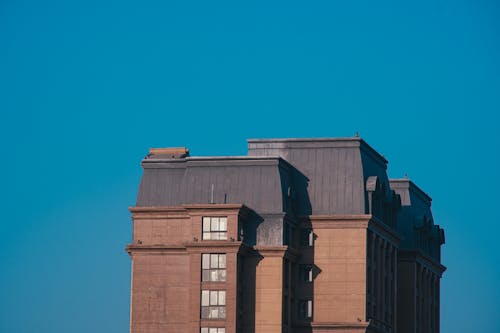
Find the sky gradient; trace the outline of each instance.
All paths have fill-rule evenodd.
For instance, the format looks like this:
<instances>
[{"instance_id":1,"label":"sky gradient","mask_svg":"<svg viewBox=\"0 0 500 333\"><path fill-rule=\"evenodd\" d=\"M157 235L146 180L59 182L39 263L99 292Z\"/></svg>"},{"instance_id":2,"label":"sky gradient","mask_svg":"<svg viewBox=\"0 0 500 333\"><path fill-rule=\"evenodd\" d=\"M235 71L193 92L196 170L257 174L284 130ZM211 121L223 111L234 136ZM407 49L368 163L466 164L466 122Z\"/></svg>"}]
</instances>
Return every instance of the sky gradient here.
<instances>
[{"instance_id":1,"label":"sky gradient","mask_svg":"<svg viewBox=\"0 0 500 333\"><path fill-rule=\"evenodd\" d=\"M127 208L134 204L141 173L140 162L150 147L187 146L193 155L246 155L246 138L352 136L356 132L389 160L388 176L396 178L407 175L433 198L434 220L446 229L446 243L443 248L443 264L448 268L442 280L442 332L500 333L500 252L497 244L500 231L500 221L493 208L498 207L500 144L500 4L494 1L379 1L272 2L268 1L209 2L205 1L4 1L0 1L0 134L2 189L1 193L0 292L0 332L107 332L127 332L129 321L130 260L124 248L131 238L131 220Z\"/></svg>"}]
</instances>

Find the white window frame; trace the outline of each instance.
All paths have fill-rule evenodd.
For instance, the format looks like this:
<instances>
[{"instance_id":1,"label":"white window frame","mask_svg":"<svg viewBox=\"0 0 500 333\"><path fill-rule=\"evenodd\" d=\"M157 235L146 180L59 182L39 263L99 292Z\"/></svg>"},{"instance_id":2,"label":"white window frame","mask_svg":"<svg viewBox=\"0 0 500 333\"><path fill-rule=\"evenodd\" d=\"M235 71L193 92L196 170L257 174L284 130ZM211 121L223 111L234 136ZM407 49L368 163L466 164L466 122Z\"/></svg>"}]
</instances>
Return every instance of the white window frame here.
<instances>
[{"instance_id":1,"label":"white window frame","mask_svg":"<svg viewBox=\"0 0 500 333\"><path fill-rule=\"evenodd\" d=\"M226 254L222 253L202 253L202 282L226 282Z\"/></svg>"},{"instance_id":2,"label":"white window frame","mask_svg":"<svg viewBox=\"0 0 500 333\"><path fill-rule=\"evenodd\" d=\"M226 290L201 290L201 308L200 315L201 319L226 319Z\"/></svg>"},{"instance_id":3,"label":"white window frame","mask_svg":"<svg viewBox=\"0 0 500 333\"><path fill-rule=\"evenodd\" d=\"M227 217L223 216L203 216L202 219L202 240L228 240L227 221Z\"/></svg>"}]
</instances>

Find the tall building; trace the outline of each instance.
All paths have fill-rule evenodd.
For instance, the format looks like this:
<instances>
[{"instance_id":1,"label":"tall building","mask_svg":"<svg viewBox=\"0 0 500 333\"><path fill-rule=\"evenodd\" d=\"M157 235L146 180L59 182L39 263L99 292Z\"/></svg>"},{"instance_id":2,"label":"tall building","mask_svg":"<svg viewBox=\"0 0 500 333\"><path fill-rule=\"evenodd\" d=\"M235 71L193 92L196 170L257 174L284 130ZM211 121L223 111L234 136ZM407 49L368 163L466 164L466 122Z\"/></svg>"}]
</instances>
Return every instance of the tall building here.
<instances>
[{"instance_id":1,"label":"tall building","mask_svg":"<svg viewBox=\"0 0 500 333\"><path fill-rule=\"evenodd\" d=\"M127 246L132 262L131 311L131 333L176 333L309 333L313 332L374 333L439 333L440 278L445 269L440 262L440 248L444 241L444 232L433 220L430 197L408 179L388 179L386 159L358 137L318 139L248 139L248 156L191 157L185 148L153 148L142 162L143 170L136 206L130 208L133 221L133 242Z\"/></svg>"}]
</instances>

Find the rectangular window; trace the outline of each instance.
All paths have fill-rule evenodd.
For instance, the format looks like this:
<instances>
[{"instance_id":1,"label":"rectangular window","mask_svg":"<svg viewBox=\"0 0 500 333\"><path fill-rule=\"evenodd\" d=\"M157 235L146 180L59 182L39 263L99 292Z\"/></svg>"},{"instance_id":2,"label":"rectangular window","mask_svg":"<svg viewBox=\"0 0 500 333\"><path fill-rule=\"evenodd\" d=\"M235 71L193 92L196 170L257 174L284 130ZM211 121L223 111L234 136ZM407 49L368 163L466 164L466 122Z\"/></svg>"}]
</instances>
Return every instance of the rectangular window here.
<instances>
[{"instance_id":1,"label":"rectangular window","mask_svg":"<svg viewBox=\"0 0 500 333\"><path fill-rule=\"evenodd\" d=\"M202 290L201 295L201 319L225 319L226 315L225 299L226 293L224 290Z\"/></svg>"},{"instance_id":2,"label":"rectangular window","mask_svg":"<svg viewBox=\"0 0 500 333\"><path fill-rule=\"evenodd\" d=\"M202 254L202 281L222 282L226 281L226 254Z\"/></svg>"},{"instance_id":3,"label":"rectangular window","mask_svg":"<svg viewBox=\"0 0 500 333\"><path fill-rule=\"evenodd\" d=\"M203 217L202 222L202 240L227 240L227 217Z\"/></svg>"},{"instance_id":4,"label":"rectangular window","mask_svg":"<svg viewBox=\"0 0 500 333\"><path fill-rule=\"evenodd\" d=\"M314 234L312 230L313 229L301 229L300 238L300 245L303 247L309 247L313 246L314 242Z\"/></svg>"},{"instance_id":5,"label":"rectangular window","mask_svg":"<svg viewBox=\"0 0 500 333\"><path fill-rule=\"evenodd\" d=\"M200 331L200 333L225 333L225 328L219 328L209 327L211 328L206 327L202 327Z\"/></svg>"},{"instance_id":6,"label":"rectangular window","mask_svg":"<svg viewBox=\"0 0 500 333\"><path fill-rule=\"evenodd\" d=\"M299 268L299 277L301 282L313 282L313 269L311 265L300 265Z\"/></svg>"},{"instance_id":7,"label":"rectangular window","mask_svg":"<svg viewBox=\"0 0 500 333\"><path fill-rule=\"evenodd\" d=\"M312 318L313 311L312 306L312 300L300 300L298 306L299 304L299 309L298 307L299 312L298 314L300 319L311 320Z\"/></svg>"}]
</instances>

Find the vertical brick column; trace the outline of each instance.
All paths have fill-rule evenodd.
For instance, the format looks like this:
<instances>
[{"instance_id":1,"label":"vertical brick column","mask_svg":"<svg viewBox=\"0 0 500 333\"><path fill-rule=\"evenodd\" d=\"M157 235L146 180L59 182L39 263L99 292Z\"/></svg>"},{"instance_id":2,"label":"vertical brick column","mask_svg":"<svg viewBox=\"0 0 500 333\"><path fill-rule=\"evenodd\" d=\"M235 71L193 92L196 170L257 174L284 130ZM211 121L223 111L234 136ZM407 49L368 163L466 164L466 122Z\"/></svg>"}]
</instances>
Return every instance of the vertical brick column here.
<instances>
[{"instance_id":1,"label":"vertical brick column","mask_svg":"<svg viewBox=\"0 0 500 333\"><path fill-rule=\"evenodd\" d=\"M287 246L260 246L256 248L262 258L256 267L255 314L255 333L274 333L282 331L283 287L283 258L287 250Z\"/></svg>"}]
</instances>

